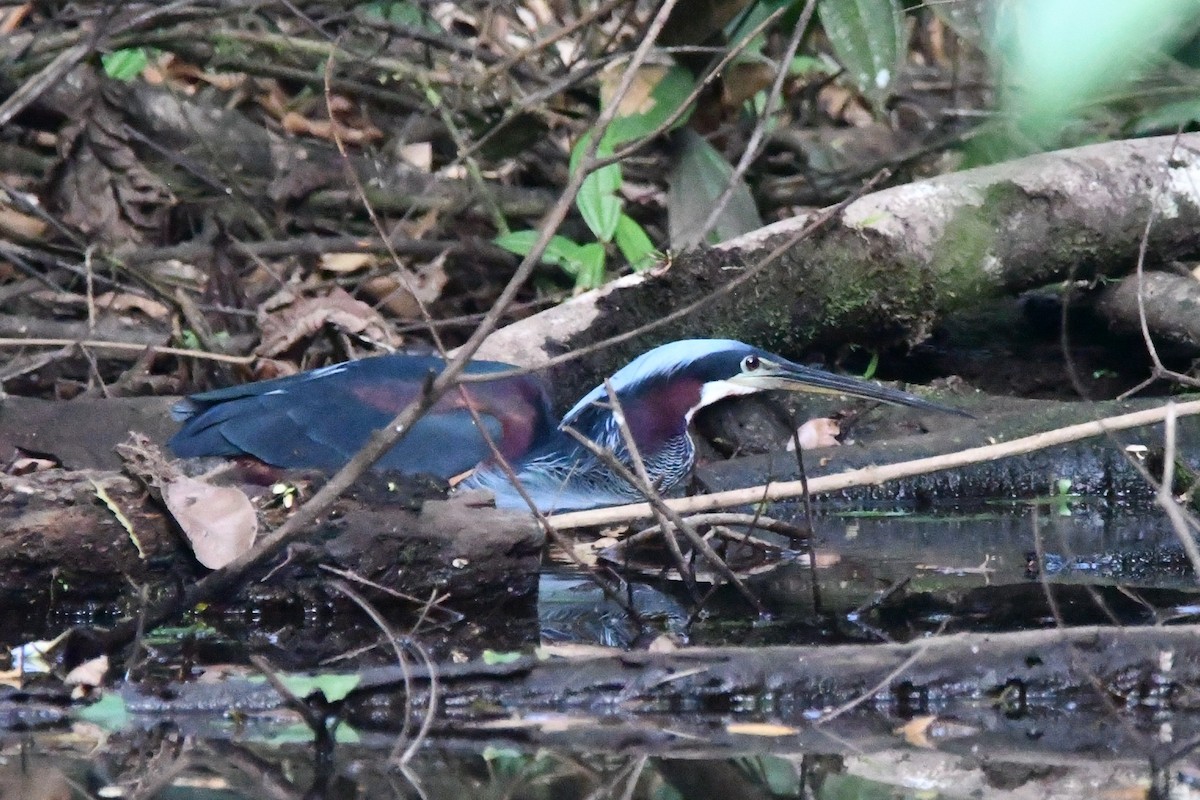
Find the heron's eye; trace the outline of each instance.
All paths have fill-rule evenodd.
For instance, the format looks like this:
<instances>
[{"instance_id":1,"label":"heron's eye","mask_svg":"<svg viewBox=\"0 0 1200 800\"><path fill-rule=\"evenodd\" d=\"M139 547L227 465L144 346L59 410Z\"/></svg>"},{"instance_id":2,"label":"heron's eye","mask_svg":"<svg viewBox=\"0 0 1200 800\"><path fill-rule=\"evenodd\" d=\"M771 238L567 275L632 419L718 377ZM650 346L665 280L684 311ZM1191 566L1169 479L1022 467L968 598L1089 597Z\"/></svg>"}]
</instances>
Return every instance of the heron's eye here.
<instances>
[{"instance_id":1,"label":"heron's eye","mask_svg":"<svg viewBox=\"0 0 1200 800\"><path fill-rule=\"evenodd\" d=\"M745 357L742 363L743 370L748 372L757 370L761 366L761 362L758 356L751 355L746 357Z\"/></svg>"}]
</instances>

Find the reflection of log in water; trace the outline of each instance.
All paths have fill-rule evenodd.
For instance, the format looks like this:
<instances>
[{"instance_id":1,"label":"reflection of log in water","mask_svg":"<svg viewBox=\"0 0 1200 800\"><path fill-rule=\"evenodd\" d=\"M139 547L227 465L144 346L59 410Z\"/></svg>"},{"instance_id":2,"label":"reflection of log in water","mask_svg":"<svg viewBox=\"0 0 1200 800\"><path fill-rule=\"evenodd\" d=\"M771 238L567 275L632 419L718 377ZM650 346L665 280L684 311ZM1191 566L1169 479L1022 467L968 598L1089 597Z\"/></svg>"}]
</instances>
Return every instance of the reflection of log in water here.
<instances>
[{"instance_id":1,"label":"reflection of log in water","mask_svg":"<svg viewBox=\"0 0 1200 800\"><path fill-rule=\"evenodd\" d=\"M691 648L670 653L622 652L581 658L541 660L529 657L507 664L446 664L436 667L441 699L436 730L449 735L512 735L526 741L568 743L601 749L616 744L659 752L705 750L871 750L897 743L893 729L915 715L936 715L947 732L942 736L936 726L927 734L938 747L965 751L985 740L995 744L987 753L1055 750L1068 752L1117 753L1130 758L1152 746L1142 741L1134 726L1112 724L1125 715L1173 714L1176 742L1187 738L1200 721L1185 713L1196 706L1192 687L1200 680L1200 626L1127 629L1085 627L1003 634L955 634L899 645L853 645L819 648ZM263 682L232 680L217 684L181 684L151 695L126 686L123 692L129 711L155 718L213 710L251 713L279 708L283 701ZM399 728L406 700L420 710L428 701L428 671L415 664L408 671L416 683L411 699L404 696L404 671L394 667L364 669L347 700L347 719L378 729ZM813 721L862 699L824 725ZM770 721L768 730L738 723Z\"/></svg>"}]
</instances>

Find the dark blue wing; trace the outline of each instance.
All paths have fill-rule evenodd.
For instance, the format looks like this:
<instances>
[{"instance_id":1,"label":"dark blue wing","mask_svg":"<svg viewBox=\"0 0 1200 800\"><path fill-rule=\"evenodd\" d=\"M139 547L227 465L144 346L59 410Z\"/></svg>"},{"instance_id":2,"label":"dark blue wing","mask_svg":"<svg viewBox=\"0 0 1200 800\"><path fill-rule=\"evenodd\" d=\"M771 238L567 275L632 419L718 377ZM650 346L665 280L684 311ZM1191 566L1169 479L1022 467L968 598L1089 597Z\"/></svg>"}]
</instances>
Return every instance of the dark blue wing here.
<instances>
[{"instance_id":1,"label":"dark blue wing","mask_svg":"<svg viewBox=\"0 0 1200 800\"><path fill-rule=\"evenodd\" d=\"M374 431L384 426L417 395L428 376L443 369L441 358L422 356L390 355L339 364L287 377L193 395L176 406L175 412L187 420L168 444L179 457L250 455L278 467L335 470L355 454ZM449 477L464 472L488 457L490 451L456 390L449 393L406 437L377 463L376 468ZM490 437L500 445L513 428L509 415L526 416L536 435L552 424L544 387L531 375L468 385L470 394ZM466 370L468 374L484 374L511 369L509 365L492 362L472 362ZM527 450L530 444L509 442L510 447Z\"/></svg>"}]
</instances>

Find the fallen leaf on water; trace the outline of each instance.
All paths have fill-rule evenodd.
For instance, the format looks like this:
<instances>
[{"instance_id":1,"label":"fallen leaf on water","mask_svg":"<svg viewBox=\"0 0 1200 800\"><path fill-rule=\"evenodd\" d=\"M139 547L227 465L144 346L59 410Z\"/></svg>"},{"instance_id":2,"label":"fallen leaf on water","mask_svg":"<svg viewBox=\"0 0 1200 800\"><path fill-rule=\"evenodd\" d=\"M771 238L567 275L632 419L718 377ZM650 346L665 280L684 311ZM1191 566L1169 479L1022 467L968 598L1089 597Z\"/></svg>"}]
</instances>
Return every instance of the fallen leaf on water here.
<instances>
[{"instance_id":1,"label":"fallen leaf on water","mask_svg":"<svg viewBox=\"0 0 1200 800\"><path fill-rule=\"evenodd\" d=\"M936 716L927 715L914 718L901 727L896 728L893 732L902 736L906 742L913 746L931 749L935 746L928 737L928 730L936 720Z\"/></svg>"},{"instance_id":2,"label":"fallen leaf on water","mask_svg":"<svg viewBox=\"0 0 1200 800\"><path fill-rule=\"evenodd\" d=\"M894 733L902 736L906 742L913 746L931 749L936 747L935 741L962 738L979 734L979 728L949 719L943 719L933 715L915 717L903 726L895 729Z\"/></svg>"},{"instance_id":3,"label":"fallen leaf on water","mask_svg":"<svg viewBox=\"0 0 1200 800\"><path fill-rule=\"evenodd\" d=\"M236 488L215 486L193 478L180 477L167 484L163 491L164 502L188 540L198 561L209 569L219 569L232 561L252 547L257 534L258 522L254 508L247 496Z\"/></svg>"}]
</instances>

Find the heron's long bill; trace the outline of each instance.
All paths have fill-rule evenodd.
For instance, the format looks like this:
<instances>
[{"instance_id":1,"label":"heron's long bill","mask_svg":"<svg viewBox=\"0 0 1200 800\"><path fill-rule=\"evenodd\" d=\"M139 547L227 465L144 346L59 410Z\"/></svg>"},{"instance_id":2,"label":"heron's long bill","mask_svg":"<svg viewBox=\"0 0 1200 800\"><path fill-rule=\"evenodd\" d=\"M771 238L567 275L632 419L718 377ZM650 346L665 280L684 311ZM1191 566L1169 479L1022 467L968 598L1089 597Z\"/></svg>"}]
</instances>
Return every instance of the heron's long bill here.
<instances>
[{"instance_id":1,"label":"heron's long bill","mask_svg":"<svg viewBox=\"0 0 1200 800\"><path fill-rule=\"evenodd\" d=\"M816 394L841 394L893 404L953 414L973 418L971 414L955 408L928 401L909 393L853 377L835 374L791 363L765 365L757 374L738 376L753 381L758 387Z\"/></svg>"}]
</instances>

